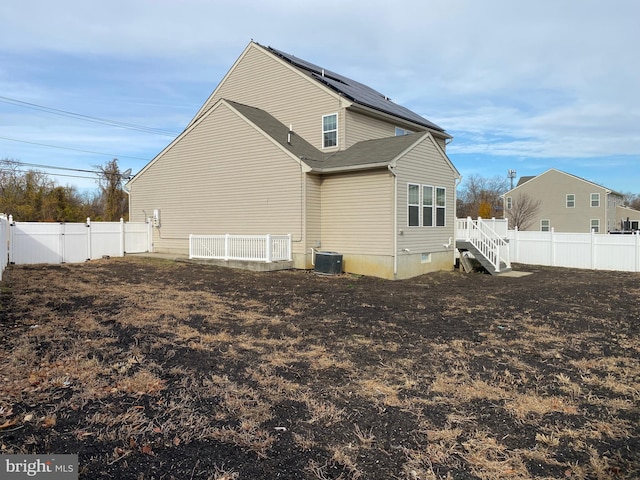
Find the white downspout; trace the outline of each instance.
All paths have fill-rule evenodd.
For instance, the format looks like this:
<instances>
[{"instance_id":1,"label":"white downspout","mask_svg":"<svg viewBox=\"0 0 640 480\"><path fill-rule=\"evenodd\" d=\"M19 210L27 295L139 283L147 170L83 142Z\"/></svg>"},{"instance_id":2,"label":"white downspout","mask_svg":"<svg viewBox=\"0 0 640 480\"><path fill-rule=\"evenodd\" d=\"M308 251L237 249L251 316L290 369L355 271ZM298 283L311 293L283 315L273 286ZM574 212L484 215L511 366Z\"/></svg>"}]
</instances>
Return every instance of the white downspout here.
<instances>
[{"instance_id":1,"label":"white downspout","mask_svg":"<svg viewBox=\"0 0 640 480\"><path fill-rule=\"evenodd\" d=\"M397 261L397 237L398 233L397 222L397 201L398 203L397 194L397 174L393 171L393 167L390 165L388 165L389 172L393 175L394 179L394 184L393 193L394 197L393 208L393 250L392 254L393 258L393 272L394 280L397 276L397 270L398 266Z\"/></svg>"}]
</instances>

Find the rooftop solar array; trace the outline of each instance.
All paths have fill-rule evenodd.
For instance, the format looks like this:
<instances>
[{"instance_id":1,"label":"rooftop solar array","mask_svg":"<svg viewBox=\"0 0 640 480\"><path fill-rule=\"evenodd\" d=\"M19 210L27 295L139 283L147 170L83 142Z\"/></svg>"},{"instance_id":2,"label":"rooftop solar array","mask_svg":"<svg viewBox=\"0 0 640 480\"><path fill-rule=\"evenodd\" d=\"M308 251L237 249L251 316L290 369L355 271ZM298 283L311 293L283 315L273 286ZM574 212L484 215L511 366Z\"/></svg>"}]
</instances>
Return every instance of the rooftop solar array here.
<instances>
[{"instance_id":1,"label":"rooftop solar array","mask_svg":"<svg viewBox=\"0 0 640 480\"><path fill-rule=\"evenodd\" d=\"M320 67L316 65L271 47L266 47L269 51L303 71L319 82L340 93L355 103L386 113L435 130L444 132L444 129L406 108L396 104L384 95L361 83Z\"/></svg>"}]
</instances>

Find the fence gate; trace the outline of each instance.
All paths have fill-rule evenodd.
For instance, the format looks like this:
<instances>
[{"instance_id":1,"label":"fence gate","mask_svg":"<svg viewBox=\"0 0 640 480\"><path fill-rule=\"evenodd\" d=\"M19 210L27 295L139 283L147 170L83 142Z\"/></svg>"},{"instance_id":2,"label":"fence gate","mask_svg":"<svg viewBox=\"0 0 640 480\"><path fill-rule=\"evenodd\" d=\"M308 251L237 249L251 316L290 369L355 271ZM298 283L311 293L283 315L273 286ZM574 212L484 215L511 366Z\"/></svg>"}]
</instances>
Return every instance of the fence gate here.
<instances>
[{"instance_id":1,"label":"fence gate","mask_svg":"<svg viewBox=\"0 0 640 480\"><path fill-rule=\"evenodd\" d=\"M80 263L90 259L100 258L104 255L115 256L122 256L126 253L138 253L150 251L150 225L145 223L103 222L91 222L89 220L85 223L52 223L10 222L9 247L9 261L16 264L57 263Z\"/></svg>"}]
</instances>

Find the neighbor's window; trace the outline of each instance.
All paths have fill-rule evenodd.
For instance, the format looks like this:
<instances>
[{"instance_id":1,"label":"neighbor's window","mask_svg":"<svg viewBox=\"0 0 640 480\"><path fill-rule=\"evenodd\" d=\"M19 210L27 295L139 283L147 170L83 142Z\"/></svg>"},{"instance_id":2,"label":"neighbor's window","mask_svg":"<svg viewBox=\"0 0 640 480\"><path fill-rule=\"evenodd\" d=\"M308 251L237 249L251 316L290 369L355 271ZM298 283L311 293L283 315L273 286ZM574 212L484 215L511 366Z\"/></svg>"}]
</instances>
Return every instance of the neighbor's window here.
<instances>
[{"instance_id":1,"label":"neighbor's window","mask_svg":"<svg viewBox=\"0 0 640 480\"><path fill-rule=\"evenodd\" d=\"M433 187L424 185L422 187L423 195L422 199L423 221L423 226L433 226Z\"/></svg>"},{"instance_id":2,"label":"neighbor's window","mask_svg":"<svg viewBox=\"0 0 640 480\"><path fill-rule=\"evenodd\" d=\"M550 230L550 220L546 219L542 219L540 223L540 230L544 232L549 232Z\"/></svg>"},{"instance_id":3,"label":"neighbor's window","mask_svg":"<svg viewBox=\"0 0 640 480\"><path fill-rule=\"evenodd\" d=\"M420 185L414 184L408 184L408 226L420 226L419 209L420 211Z\"/></svg>"},{"instance_id":4,"label":"neighbor's window","mask_svg":"<svg viewBox=\"0 0 640 480\"><path fill-rule=\"evenodd\" d=\"M598 219L591 219L590 224L590 230L596 233L599 233L600 227L600 220Z\"/></svg>"},{"instance_id":5,"label":"neighbor's window","mask_svg":"<svg viewBox=\"0 0 640 480\"><path fill-rule=\"evenodd\" d=\"M600 207L600 194L598 193L592 193L591 196L591 207Z\"/></svg>"},{"instance_id":6,"label":"neighbor's window","mask_svg":"<svg viewBox=\"0 0 640 480\"><path fill-rule=\"evenodd\" d=\"M508 209L512 209L512 197L506 197L506 208Z\"/></svg>"},{"instance_id":7,"label":"neighbor's window","mask_svg":"<svg viewBox=\"0 0 640 480\"><path fill-rule=\"evenodd\" d=\"M566 207L569 208L574 208L575 206L575 194L567 194L566 197Z\"/></svg>"},{"instance_id":8,"label":"neighbor's window","mask_svg":"<svg viewBox=\"0 0 640 480\"><path fill-rule=\"evenodd\" d=\"M446 189L441 187L436 187L436 226L445 226L446 212Z\"/></svg>"},{"instance_id":9,"label":"neighbor's window","mask_svg":"<svg viewBox=\"0 0 640 480\"><path fill-rule=\"evenodd\" d=\"M395 127L395 136L400 136L407 135L413 133L412 131L404 129L399 127Z\"/></svg>"},{"instance_id":10,"label":"neighbor's window","mask_svg":"<svg viewBox=\"0 0 640 480\"><path fill-rule=\"evenodd\" d=\"M323 148L333 147L337 146L337 114L333 114L329 115L322 116L323 138Z\"/></svg>"}]
</instances>

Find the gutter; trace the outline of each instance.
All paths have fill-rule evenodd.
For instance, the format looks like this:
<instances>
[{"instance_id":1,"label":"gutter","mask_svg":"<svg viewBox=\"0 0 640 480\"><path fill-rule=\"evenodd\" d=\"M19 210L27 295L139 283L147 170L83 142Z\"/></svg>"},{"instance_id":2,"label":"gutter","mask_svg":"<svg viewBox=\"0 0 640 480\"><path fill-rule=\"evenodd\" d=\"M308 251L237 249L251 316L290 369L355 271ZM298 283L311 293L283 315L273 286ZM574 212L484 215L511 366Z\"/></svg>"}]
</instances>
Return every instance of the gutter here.
<instances>
[{"instance_id":1,"label":"gutter","mask_svg":"<svg viewBox=\"0 0 640 480\"><path fill-rule=\"evenodd\" d=\"M311 171L315 173L334 173L364 170L381 168L390 167L388 160L384 162L357 165L332 167L324 168L312 167Z\"/></svg>"}]
</instances>

